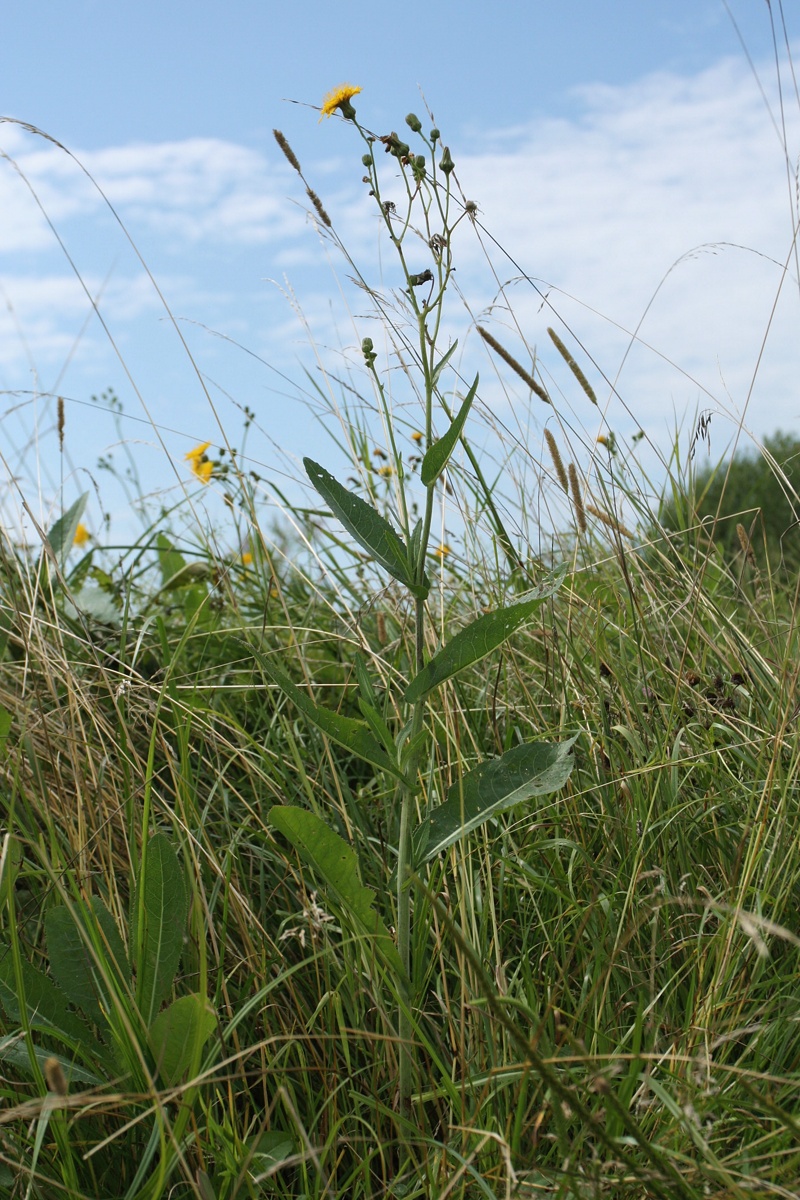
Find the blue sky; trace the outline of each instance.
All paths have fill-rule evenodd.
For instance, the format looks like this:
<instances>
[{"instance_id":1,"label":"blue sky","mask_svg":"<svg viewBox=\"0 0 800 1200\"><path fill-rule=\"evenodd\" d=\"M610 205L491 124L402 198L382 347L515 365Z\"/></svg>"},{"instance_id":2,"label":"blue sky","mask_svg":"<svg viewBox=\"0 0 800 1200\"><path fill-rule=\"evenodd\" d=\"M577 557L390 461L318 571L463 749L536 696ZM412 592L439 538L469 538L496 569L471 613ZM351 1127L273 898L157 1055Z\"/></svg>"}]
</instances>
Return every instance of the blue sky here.
<instances>
[{"instance_id":1,"label":"blue sky","mask_svg":"<svg viewBox=\"0 0 800 1200\"><path fill-rule=\"evenodd\" d=\"M755 436L800 425L797 389L797 284L791 251L796 210L792 179L800 150L800 110L782 44L783 131L768 6L753 0L566 0L562 3L438 4L184 3L11 0L5 5L0 113L43 130L71 154L12 123L0 125L0 200L5 221L0 233L0 379L6 507L18 486L43 517L89 486L95 527L104 508L124 526L126 504L94 464L109 448L120 462L122 437L148 489L179 492L186 482L182 454L200 440L237 442L245 403L258 414L247 445L254 466L286 487L303 453L336 457L303 398L305 377L358 345L362 331L346 265L329 254L306 216L302 187L277 150L270 131L282 128L358 262L385 269L360 180L360 145L344 122L318 120L314 109L328 88L347 79L362 86L358 114L375 131L399 128L408 110L424 113L421 89L452 152L464 191L479 204L482 223L518 266L498 250L489 265L476 239L462 241L458 277L472 314L489 314L501 283L524 272L538 280L551 308L529 286L512 287L514 311L554 391L563 388L562 433L589 454L597 434L612 428L622 439L643 428L657 456L667 454L676 425L699 410L715 412L715 452L722 453L740 418ZM603 411L589 413L570 387L545 333L551 323L580 341ZM525 419L482 361L489 410L508 415L539 458L544 413ZM479 354L466 310L454 307L450 332L469 357ZM88 398L111 386L127 413L118 429ZM212 397L213 409L165 312L152 278L177 319ZM55 394L66 397L66 456L59 457L54 428ZM124 231L82 172L81 163L111 201ZM788 34L796 55L800 24L790 11ZM93 315L86 290L96 299L107 329ZM779 40L781 10L773 3Z\"/></svg>"}]
</instances>

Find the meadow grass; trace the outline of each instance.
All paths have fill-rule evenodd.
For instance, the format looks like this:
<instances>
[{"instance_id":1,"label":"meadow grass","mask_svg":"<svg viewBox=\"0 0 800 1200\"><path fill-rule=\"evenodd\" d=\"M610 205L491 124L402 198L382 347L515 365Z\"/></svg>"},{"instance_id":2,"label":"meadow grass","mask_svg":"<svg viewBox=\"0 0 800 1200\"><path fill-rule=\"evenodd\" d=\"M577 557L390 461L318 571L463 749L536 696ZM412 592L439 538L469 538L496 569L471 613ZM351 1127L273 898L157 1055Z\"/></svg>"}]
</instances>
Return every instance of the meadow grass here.
<instances>
[{"instance_id":1,"label":"meadow grass","mask_svg":"<svg viewBox=\"0 0 800 1200\"><path fill-rule=\"evenodd\" d=\"M370 289L390 360L420 389L417 415L392 408L371 340L355 392L320 374L313 385L337 397L339 477L413 543L412 503L458 514L451 545L426 528L415 573L404 581L386 574L318 503L290 503L277 530L264 521L257 484L228 457L225 472L207 445L188 458L194 484L228 494L233 554L197 516L191 495L121 552L81 544L82 503L71 504L33 552L4 537L0 551L2 794L0 1195L52 1197L437 1197L670 1198L795 1196L800 1175L800 1029L797 978L800 885L796 594L752 546L721 550L697 515L685 472L666 461L670 527L660 522L635 444L597 446L586 465L586 436L559 418L558 401L496 328L486 348L505 384L519 377L550 432L539 453L481 413L491 435L480 453L467 425L446 472L423 490L417 482L426 451L449 427L470 383L450 377L447 414L424 405L436 396L424 339L419 354L379 293ZM575 737L573 769L560 789L497 811L434 857L404 857L408 831L475 767L545 738L556 745ZM561 562L568 577L512 635L427 696L421 740L403 690L464 625L516 602ZM352 893L330 884L335 870L276 829L277 806L313 815L348 847L381 927L356 918ZM384 727L413 786L372 764L298 708L298 694L319 711ZM434 137L432 200L457 199L448 157ZM417 203L424 175L397 135L389 145ZM557 334L569 386L597 400L573 352ZM319 229L330 229L323 202L303 179ZM450 251L428 236L434 273ZM367 410L381 413L384 442L377 447Z\"/></svg>"}]
</instances>

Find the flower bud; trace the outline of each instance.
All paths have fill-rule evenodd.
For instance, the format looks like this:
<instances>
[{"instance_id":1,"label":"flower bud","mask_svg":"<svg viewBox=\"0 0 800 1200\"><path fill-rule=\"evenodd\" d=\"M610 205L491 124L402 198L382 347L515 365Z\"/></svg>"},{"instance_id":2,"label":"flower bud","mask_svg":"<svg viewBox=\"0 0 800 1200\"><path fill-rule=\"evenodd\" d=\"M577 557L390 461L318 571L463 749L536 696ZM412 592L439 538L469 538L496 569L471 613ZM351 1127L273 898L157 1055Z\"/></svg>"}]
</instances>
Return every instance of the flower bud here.
<instances>
[{"instance_id":1,"label":"flower bud","mask_svg":"<svg viewBox=\"0 0 800 1200\"><path fill-rule=\"evenodd\" d=\"M373 158L371 154L364 154L362 157L362 163L364 167L368 168L373 165Z\"/></svg>"},{"instance_id":2,"label":"flower bud","mask_svg":"<svg viewBox=\"0 0 800 1200\"><path fill-rule=\"evenodd\" d=\"M430 130L430 141L435 142L441 137L440 132L438 128L435 127Z\"/></svg>"},{"instance_id":3,"label":"flower bud","mask_svg":"<svg viewBox=\"0 0 800 1200\"><path fill-rule=\"evenodd\" d=\"M440 169L448 176L454 169L454 164L450 152L449 147L445 146L443 150L442 157L440 161Z\"/></svg>"},{"instance_id":4,"label":"flower bud","mask_svg":"<svg viewBox=\"0 0 800 1200\"><path fill-rule=\"evenodd\" d=\"M373 348L373 342L371 338L365 337L362 341L362 351L367 366L371 367L376 358L376 355Z\"/></svg>"},{"instance_id":5,"label":"flower bud","mask_svg":"<svg viewBox=\"0 0 800 1200\"><path fill-rule=\"evenodd\" d=\"M422 127L421 122L415 114L410 113L405 117L406 124L410 127L413 132L418 133L420 132Z\"/></svg>"}]
</instances>

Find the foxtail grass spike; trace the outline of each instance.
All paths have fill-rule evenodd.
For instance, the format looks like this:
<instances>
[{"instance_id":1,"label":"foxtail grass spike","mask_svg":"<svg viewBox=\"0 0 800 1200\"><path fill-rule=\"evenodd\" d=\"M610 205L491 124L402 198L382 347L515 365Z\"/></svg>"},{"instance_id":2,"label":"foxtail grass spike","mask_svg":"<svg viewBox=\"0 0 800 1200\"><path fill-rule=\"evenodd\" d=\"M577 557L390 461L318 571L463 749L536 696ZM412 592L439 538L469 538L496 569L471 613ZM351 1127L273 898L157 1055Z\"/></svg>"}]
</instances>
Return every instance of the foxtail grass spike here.
<instances>
[{"instance_id":1,"label":"foxtail grass spike","mask_svg":"<svg viewBox=\"0 0 800 1200\"><path fill-rule=\"evenodd\" d=\"M537 383L533 377L490 333L480 326L477 326L478 332L487 344L510 366L537 396L545 403L552 404L549 396L545 390Z\"/></svg>"},{"instance_id":2,"label":"foxtail grass spike","mask_svg":"<svg viewBox=\"0 0 800 1200\"><path fill-rule=\"evenodd\" d=\"M283 133L279 130L273 128L273 134L277 143L283 152L290 164L302 178L302 170L298 160Z\"/></svg>"},{"instance_id":3,"label":"foxtail grass spike","mask_svg":"<svg viewBox=\"0 0 800 1200\"><path fill-rule=\"evenodd\" d=\"M635 540L635 534L629 530L615 518L604 512L591 504L585 504L586 511L607 526L630 540Z\"/></svg>"},{"instance_id":4,"label":"foxtail grass spike","mask_svg":"<svg viewBox=\"0 0 800 1200\"><path fill-rule=\"evenodd\" d=\"M568 478L559 449L554 437L549 429L546 429L544 435L551 457L556 474L560 484L565 493L569 493L569 483Z\"/></svg>"},{"instance_id":5,"label":"foxtail grass spike","mask_svg":"<svg viewBox=\"0 0 800 1200\"><path fill-rule=\"evenodd\" d=\"M327 227L332 227L332 221L324 208L321 201L318 196L311 188L307 188L307 194L320 218Z\"/></svg>"},{"instance_id":6,"label":"foxtail grass spike","mask_svg":"<svg viewBox=\"0 0 800 1200\"><path fill-rule=\"evenodd\" d=\"M573 504L575 509L576 520L580 533L586 533L588 527L582 498L580 488L580 484L574 463L570 462L568 470L568 476Z\"/></svg>"},{"instance_id":7,"label":"foxtail grass spike","mask_svg":"<svg viewBox=\"0 0 800 1200\"><path fill-rule=\"evenodd\" d=\"M547 331L553 343L570 369L590 401L597 407L598 402L595 394L588 380L574 358L555 331L549 326Z\"/></svg>"}]
</instances>

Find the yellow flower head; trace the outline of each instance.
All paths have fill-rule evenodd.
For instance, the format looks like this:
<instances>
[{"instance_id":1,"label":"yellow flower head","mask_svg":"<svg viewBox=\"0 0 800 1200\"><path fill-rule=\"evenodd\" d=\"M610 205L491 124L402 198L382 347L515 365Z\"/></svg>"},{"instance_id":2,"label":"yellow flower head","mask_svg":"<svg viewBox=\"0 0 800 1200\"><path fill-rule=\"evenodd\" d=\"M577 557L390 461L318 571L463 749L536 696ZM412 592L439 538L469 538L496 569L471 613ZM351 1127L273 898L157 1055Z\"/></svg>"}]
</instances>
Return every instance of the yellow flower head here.
<instances>
[{"instance_id":1,"label":"yellow flower head","mask_svg":"<svg viewBox=\"0 0 800 1200\"><path fill-rule=\"evenodd\" d=\"M208 459L205 453L211 442L204 442L195 447L186 454L185 458L190 464L192 472L205 484L209 483L214 467L214 463Z\"/></svg>"},{"instance_id":2,"label":"yellow flower head","mask_svg":"<svg viewBox=\"0 0 800 1200\"><path fill-rule=\"evenodd\" d=\"M410 435L413 441L419 444L422 440L423 434L419 431L415 431Z\"/></svg>"},{"instance_id":3,"label":"yellow flower head","mask_svg":"<svg viewBox=\"0 0 800 1200\"><path fill-rule=\"evenodd\" d=\"M605 435L601 435L596 438L596 443L600 445L607 446L609 445L609 440Z\"/></svg>"},{"instance_id":4,"label":"yellow flower head","mask_svg":"<svg viewBox=\"0 0 800 1200\"><path fill-rule=\"evenodd\" d=\"M334 88L325 96L321 108L321 120L323 116L330 117L341 108L345 117L355 115L350 102L353 96L363 91L360 86L354 86L346 83Z\"/></svg>"},{"instance_id":5,"label":"yellow flower head","mask_svg":"<svg viewBox=\"0 0 800 1200\"><path fill-rule=\"evenodd\" d=\"M246 551L241 554L241 561L244 566L248 566L252 565L253 561L253 556L251 552Z\"/></svg>"},{"instance_id":6,"label":"yellow flower head","mask_svg":"<svg viewBox=\"0 0 800 1200\"><path fill-rule=\"evenodd\" d=\"M84 524L80 523L77 526L74 537L74 544L80 547L84 545L89 541L91 536L88 530Z\"/></svg>"},{"instance_id":7,"label":"yellow flower head","mask_svg":"<svg viewBox=\"0 0 800 1200\"><path fill-rule=\"evenodd\" d=\"M438 546L434 552L437 557L438 557L443 561L445 557L451 553L451 548L445 543L443 543Z\"/></svg>"},{"instance_id":8,"label":"yellow flower head","mask_svg":"<svg viewBox=\"0 0 800 1200\"><path fill-rule=\"evenodd\" d=\"M392 476L394 472L393 467L389 465L384 465L379 467L377 472L380 477L388 478Z\"/></svg>"}]
</instances>

